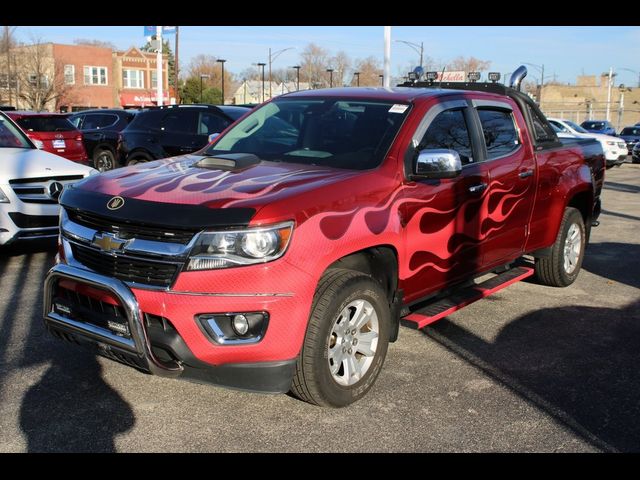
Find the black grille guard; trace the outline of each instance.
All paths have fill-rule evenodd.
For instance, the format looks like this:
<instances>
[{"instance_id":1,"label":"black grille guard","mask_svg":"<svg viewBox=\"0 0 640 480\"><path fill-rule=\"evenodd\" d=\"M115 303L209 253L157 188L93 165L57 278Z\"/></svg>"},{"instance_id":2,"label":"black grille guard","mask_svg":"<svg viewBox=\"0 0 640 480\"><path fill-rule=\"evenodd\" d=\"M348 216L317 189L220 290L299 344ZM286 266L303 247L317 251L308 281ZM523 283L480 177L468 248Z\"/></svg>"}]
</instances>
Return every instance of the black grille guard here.
<instances>
[{"instance_id":1,"label":"black grille guard","mask_svg":"<svg viewBox=\"0 0 640 480\"><path fill-rule=\"evenodd\" d=\"M138 356L141 362L150 373L165 377L178 377L183 371L183 367L177 363L168 364L160 361L153 353L142 315L135 297L129 288L122 281L64 264L57 264L48 273L45 280L44 291L43 313L45 323L63 330L88 338L94 342L109 345L129 352ZM56 282L62 279L67 279L89 285L109 292L117 298L125 312L132 339L123 338L103 328L68 318L55 312L52 304Z\"/></svg>"}]
</instances>

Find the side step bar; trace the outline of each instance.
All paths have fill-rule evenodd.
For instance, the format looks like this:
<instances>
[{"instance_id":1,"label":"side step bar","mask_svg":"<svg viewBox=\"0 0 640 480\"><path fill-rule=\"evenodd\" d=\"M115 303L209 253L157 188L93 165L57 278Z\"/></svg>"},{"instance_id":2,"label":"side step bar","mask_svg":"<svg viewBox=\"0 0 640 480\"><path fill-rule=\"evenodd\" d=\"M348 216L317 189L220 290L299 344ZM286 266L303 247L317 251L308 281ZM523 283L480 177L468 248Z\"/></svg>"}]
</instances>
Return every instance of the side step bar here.
<instances>
[{"instance_id":1,"label":"side step bar","mask_svg":"<svg viewBox=\"0 0 640 480\"><path fill-rule=\"evenodd\" d=\"M475 302L530 276L534 274L534 269L527 267L519 266L506 271L479 284L470 286L457 291L451 295L433 302L407 315L401 319L401 325L415 329L420 329L457 311Z\"/></svg>"}]
</instances>

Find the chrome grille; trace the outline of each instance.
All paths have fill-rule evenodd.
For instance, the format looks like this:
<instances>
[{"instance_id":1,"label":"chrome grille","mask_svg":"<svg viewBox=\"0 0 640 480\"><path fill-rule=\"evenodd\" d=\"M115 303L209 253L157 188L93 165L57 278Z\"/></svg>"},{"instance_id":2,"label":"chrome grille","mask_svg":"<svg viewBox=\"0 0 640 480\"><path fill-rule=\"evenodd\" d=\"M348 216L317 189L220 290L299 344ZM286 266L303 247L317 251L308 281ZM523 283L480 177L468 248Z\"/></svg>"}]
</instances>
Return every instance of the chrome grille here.
<instances>
[{"instance_id":1,"label":"chrome grille","mask_svg":"<svg viewBox=\"0 0 640 480\"><path fill-rule=\"evenodd\" d=\"M29 203L54 204L58 203L57 199L53 198L49 195L48 188L49 184L54 181L60 182L64 187L84 178L82 175L72 175L68 176L59 176L21 179L11 179L9 183L16 195L22 202Z\"/></svg>"}]
</instances>

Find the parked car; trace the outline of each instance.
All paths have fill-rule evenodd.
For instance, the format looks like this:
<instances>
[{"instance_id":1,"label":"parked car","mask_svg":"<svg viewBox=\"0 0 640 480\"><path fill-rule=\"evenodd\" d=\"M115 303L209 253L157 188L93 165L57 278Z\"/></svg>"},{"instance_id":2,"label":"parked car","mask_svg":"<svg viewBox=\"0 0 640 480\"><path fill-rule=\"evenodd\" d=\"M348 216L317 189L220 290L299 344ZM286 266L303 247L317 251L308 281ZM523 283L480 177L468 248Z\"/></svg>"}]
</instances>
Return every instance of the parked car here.
<instances>
[{"instance_id":1,"label":"parked car","mask_svg":"<svg viewBox=\"0 0 640 480\"><path fill-rule=\"evenodd\" d=\"M117 166L116 158L119 134L133 119L138 110L106 109L95 109L82 111L69 115L69 119L76 127L82 131L85 149L95 168L100 171L111 170Z\"/></svg>"},{"instance_id":2,"label":"parked car","mask_svg":"<svg viewBox=\"0 0 640 480\"><path fill-rule=\"evenodd\" d=\"M588 120L581 123L581 126L586 130L591 133L595 133L613 136L616 136L616 131L612 124L608 121L604 120Z\"/></svg>"},{"instance_id":3,"label":"parked car","mask_svg":"<svg viewBox=\"0 0 640 480\"><path fill-rule=\"evenodd\" d=\"M560 132L570 134L582 138L593 138L599 141L604 151L607 164L607 168L621 165L627 159L627 149L626 142L617 137L589 132L575 123L569 120L548 117L548 120L550 124L558 128Z\"/></svg>"},{"instance_id":4,"label":"parked car","mask_svg":"<svg viewBox=\"0 0 640 480\"><path fill-rule=\"evenodd\" d=\"M632 163L637 164L635 163L640 163L640 142L637 142L632 151Z\"/></svg>"},{"instance_id":5,"label":"parked car","mask_svg":"<svg viewBox=\"0 0 640 480\"><path fill-rule=\"evenodd\" d=\"M49 272L44 285L44 320L51 333L72 343L91 344L99 354L149 373L268 392L292 392L299 398L318 405L338 407L350 404L367 394L382 369L389 342L396 341L401 319L418 329L535 272L541 283L560 287L572 284L578 276L592 226L599 215L605 164L602 148L594 139L576 138L563 147L536 104L526 94L499 84L453 83L431 88L350 88L304 91L282 95L256 109L230 127L200 152L105 173L63 193L61 262ZM537 259L526 266L512 265L527 253ZM484 284L471 282L491 271L498 273ZM512 78L519 84L527 69L521 66Z\"/></svg>"},{"instance_id":6,"label":"parked car","mask_svg":"<svg viewBox=\"0 0 640 480\"><path fill-rule=\"evenodd\" d=\"M119 148L119 160L122 164L131 165L152 160L180 155L196 151L209 144L209 135L221 132L232 123L250 110L249 108L234 106L193 105L172 105L143 110L138 113L130 124L121 132Z\"/></svg>"},{"instance_id":7,"label":"parked car","mask_svg":"<svg viewBox=\"0 0 640 480\"><path fill-rule=\"evenodd\" d=\"M0 111L0 245L5 245L18 240L28 240L42 238L55 238L58 234L59 208L58 199L64 188L98 172L90 168L37 148L30 138L5 114Z\"/></svg>"},{"instance_id":8,"label":"parked car","mask_svg":"<svg viewBox=\"0 0 640 480\"><path fill-rule=\"evenodd\" d=\"M620 133L619 137L626 142L628 153L631 156L633 148L640 140L640 126L633 126L631 127L625 127Z\"/></svg>"},{"instance_id":9,"label":"parked car","mask_svg":"<svg viewBox=\"0 0 640 480\"><path fill-rule=\"evenodd\" d=\"M83 134L67 119L65 114L19 111L8 111L6 115L13 119L38 148L65 158L69 160L87 165L89 161L83 142Z\"/></svg>"}]
</instances>

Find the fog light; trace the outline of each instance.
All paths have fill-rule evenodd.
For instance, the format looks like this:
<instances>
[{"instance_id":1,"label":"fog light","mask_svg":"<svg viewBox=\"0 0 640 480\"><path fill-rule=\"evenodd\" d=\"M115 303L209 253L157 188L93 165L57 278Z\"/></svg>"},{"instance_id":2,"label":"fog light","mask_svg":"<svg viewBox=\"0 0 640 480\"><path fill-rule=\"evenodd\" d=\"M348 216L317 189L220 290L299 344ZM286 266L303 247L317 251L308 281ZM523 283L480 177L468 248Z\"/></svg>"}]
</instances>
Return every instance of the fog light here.
<instances>
[{"instance_id":1,"label":"fog light","mask_svg":"<svg viewBox=\"0 0 640 480\"><path fill-rule=\"evenodd\" d=\"M247 318L244 314L234 315L232 325L233 329L238 335L243 336L248 332L249 328L249 323Z\"/></svg>"}]
</instances>

